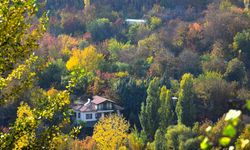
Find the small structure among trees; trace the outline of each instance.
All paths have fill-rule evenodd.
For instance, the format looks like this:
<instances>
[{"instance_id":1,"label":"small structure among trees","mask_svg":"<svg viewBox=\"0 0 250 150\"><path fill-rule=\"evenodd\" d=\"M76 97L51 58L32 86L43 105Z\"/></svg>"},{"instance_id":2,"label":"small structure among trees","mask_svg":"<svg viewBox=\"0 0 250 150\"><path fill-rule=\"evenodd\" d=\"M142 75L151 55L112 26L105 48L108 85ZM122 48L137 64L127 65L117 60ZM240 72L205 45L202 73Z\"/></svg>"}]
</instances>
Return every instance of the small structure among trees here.
<instances>
[{"instance_id":1,"label":"small structure among trees","mask_svg":"<svg viewBox=\"0 0 250 150\"><path fill-rule=\"evenodd\" d=\"M93 96L93 100L89 99L88 100L85 104L77 104L73 106L72 107L75 113L75 116L76 122L82 121L86 123L86 127L93 127L94 125L99 119L111 114L116 113L118 114L116 115L120 115L120 111L124 109L123 108L115 103L114 101L107 99L103 97L97 96Z\"/></svg>"},{"instance_id":2,"label":"small structure among trees","mask_svg":"<svg viewBox=\"0 0 250 150\"><path fill-rule=\"evenodd\" d=\"M147 22L147 20L141 19L126 19L125 22L130 25L137 24L146 24Z\"/></svg>"}]
</instances>

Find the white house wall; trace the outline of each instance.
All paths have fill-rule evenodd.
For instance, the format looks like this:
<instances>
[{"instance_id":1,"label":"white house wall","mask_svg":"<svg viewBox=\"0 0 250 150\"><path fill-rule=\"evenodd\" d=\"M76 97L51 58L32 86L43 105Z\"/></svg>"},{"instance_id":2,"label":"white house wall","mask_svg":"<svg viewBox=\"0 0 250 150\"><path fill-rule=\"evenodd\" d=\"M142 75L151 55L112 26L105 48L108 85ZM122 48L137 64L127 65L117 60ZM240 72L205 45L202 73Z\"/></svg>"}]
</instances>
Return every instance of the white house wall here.
<instances>
[{"instance_id":1,"label":"white house wall","mask_svg":"<svg viewBox=\"0 0 250 150\"><path fill-rule=\"evenodd\" d=\"M109 113L115 111L113 110L107 110L103 111L91 112L80 112L81 116L79 119L78 116L79 111L75 111L76 115L76 120L79 121L80 120L81 121L88 122L92 121L96 121L99 119L96 119L96 113L102 113L101 117L102 116L103 118L104 114L105 113ZM86 119L86 114L92 114L92 119Z\"/></svg>"},{"instance_id":2,"label":"white house wall","mask_svg":"<svg viewBox=\"0 0 250 150\"><path fill-rule=\"evenodd\" d=\"M92 112L83 113L82 111L81 116L82 121L97 121L97 119L95 117L95 113L90 113ZM86 119L86 114L92 114L92 119Z\"/></svg>"}]
</instances>

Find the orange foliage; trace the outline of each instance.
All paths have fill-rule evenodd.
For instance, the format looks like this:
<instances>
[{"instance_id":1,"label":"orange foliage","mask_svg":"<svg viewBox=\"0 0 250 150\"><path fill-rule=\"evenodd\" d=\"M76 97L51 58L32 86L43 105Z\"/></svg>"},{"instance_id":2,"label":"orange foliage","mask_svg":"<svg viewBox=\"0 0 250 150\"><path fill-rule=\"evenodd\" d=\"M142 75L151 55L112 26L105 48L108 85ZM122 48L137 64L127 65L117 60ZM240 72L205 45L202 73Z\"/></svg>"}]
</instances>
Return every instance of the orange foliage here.
<instances>
[{"instance_id":1,"label":"orange foliage","mask_svg":"<svg viewBox=\"0 0 250 150\"><path fill-rule=\"evenodd\" d=\"M199 32L201 32L202 28L202 26L198 23L194 23L189 25L189 30L193 30Z\"/></svg>"},{"instance_id":2,"label":"orange foliage","mask_svg":"<svg viewBox=\"0 0 250 150\"><path fill-rule=\"evenodd\" d=\"M91 138L93 137L87 137L82 143L85 150L90 150L94 149L95 146L96 148L96 142Z\"/></svg>"},{"instance_id":3,"label":"orange foliage","mask_svg":"<svg viewBox=\"0 0 250 150\"><path fill-rule=\"evenodd\" d=\"M91 138L93 137L88 137L90 136L86 137L86 139L82 141L76 140L74 140L71 144L71 150L92 150L96 149L96 142Z\"/></svg>"},{"instance_id":4,"label":"orange foliage","mask_svg":"<svg viewBox=\"0 0 250 150\"><path fill-rule=\"evenodd\" d=\"M52 88L48 90L47 93L48 96L53 96L58 93L58 90L54 89L56 88Z\"/></svg>"},{"instance_id":5,"label":"orange foliage","mask_svg":"<svg viewBox=\"0 0 250 150\"><path fill-rule=\"evenodd\" d=\"M231 11L235 13L242 14L244 13L244 9L237 7L233 7L232 6Z\"/></svg>"}]
</instances>

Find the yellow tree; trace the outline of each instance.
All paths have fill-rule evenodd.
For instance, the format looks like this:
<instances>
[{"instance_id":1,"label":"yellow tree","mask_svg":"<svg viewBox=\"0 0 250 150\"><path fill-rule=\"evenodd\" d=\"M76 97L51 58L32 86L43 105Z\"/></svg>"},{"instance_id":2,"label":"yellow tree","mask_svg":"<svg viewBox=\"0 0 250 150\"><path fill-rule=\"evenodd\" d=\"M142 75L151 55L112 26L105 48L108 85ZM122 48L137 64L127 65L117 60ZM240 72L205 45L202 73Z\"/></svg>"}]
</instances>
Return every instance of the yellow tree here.
<instances>
[{"instance_id":1,"label":"yellow tree","mask_svg":"<svg viewBox=\"0 0 250 150\"><path fill-rule=\"evenodd\" d=\"M103 118L95 125L94 130L93 138L96 142L97 144L97 148L101 150L112 150L117 149L120 147L125 146L128 136L127 132L129 128L129 125L127 121L123 118L116 115L111 115L111 116L104 118Z\"/></svg>"},{"instance_id":2,"label":"yellow tree","mask_svg":"<svg viewBox=\"0 0 250 150\"><path fill-rule=\"evenodd\" d=\"M47 22L47 18L44 16L37 20L35 19L38 8L35 0L1 0L0 7L0 50L0 75L5 77L9 74L16 64L21 62L28 58L38 46L38 42L37 42L42 35L46 29L45 26L45 22Z\"/></svg>"},{"instance_id":3,"label":"yellow tree","mask_svg":"<svg viewBox=\"0 0 250 150\"><path fill-rule=\"evenodd\" d=\"M90 0L84 0L84 6L86 7L90 6Z\"/></svg>"},{"instance_id":4,"label":"yellow tree","mask_svg":"<svg viewBox=\"0 0 250 150\"><path fill-rule=\"evenodd\" d=\"M104 57L103 55L97 52L95 47L91 45L87 47L82 51L78 49L72 50L72 55L68 61L66 65L67 69L70 70L80 69L84 69L88 72L92 72L98 69L101 62L103 61Z\"/></svg>"},{"instance_id":5,"label":"yellow tree","mask_svg":"<svg viewBox=\"0 0 250 150\"><path fill-rule=\"evenodd\" d=\"M33 55L34 51L38 46L38 42L40 38L46 30L47 17L45 15L37 20L36 17L38 11L37 2L36 0L1 0L0 5L0 84L0 106L6 104L10 105L13 100L18 102L23 99L26 99L30 105L23 103L18 108L16 121L9 125L9 132L0 132L0 149L44 149L42 148L52 149L50 146L55 137L60 137L60 135L66 135L61 130L68 121L68 106L70 102L68 91L60 91L51 90L47 93L41 89L39 90L34 83L36 74L35 69L35 63L38 57Z\"/></svg>"}]
</instances>

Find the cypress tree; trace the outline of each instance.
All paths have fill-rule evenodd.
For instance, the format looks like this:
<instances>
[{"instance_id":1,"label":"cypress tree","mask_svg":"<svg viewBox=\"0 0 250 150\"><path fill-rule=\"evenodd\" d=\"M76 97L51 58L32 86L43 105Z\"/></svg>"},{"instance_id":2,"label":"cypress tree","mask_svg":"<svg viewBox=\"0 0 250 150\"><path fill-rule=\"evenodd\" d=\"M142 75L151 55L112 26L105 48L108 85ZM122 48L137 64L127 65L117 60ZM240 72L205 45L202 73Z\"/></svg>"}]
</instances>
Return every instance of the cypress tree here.
<instances>
[{"instance_id":1,"label":"cypress tree","mask_svg":"<svg viewBox=\"0 0 250 150\"><path fill-rule=\"evenodd\" d=\"M175 115L174 106L171 96L171 91L166 88L166 86L164 86L161 88L160 97L160 102L161 104L159 110L158 109L160 120L160 126L162 129L166 129L169 125L171 125L175 124Z\"/></svg>"},{"instance_id":2,"label":"cypress tree","mask_svg":"<svg viewBox=\"0 0 250 150\"><path fill-rule=\"evenodd\" d=\"M189 126L193 125L193 124L195 120L195 107L194 100L193 83L193 76L190 74L184 74L182 77L181 83L180 84L180 88L179 95L176 107L176 111L178 120L178 123L181 124L181 123L186 125Z\"/></svg>"},{"instance_id":3,"label":"cypress tree","mask_svg":"<svg viewBox=\"0 0 250 150\"><path fill-rule=\"evenodd\" d=\"M154 136L156 131L159 126L159 122L160 118L158 116L158 110L160 106L159 93L160 93L159 86L159 80L158 78L154 78L150 83L148 88L147 91L147 97L145 105L144 102L141 107L141 111L139 117L142 128L143 129L150 140L153 140L153 136Z\"/></svg>"}]
</instances>

